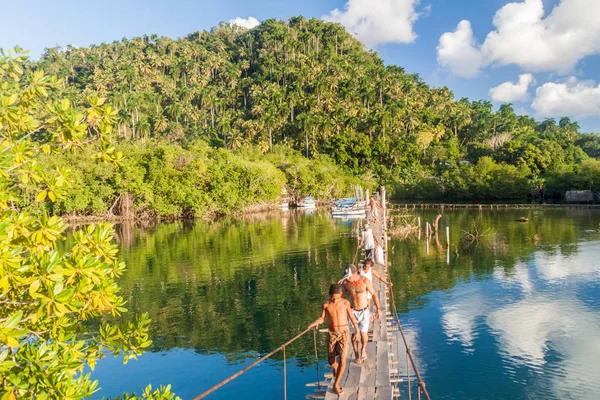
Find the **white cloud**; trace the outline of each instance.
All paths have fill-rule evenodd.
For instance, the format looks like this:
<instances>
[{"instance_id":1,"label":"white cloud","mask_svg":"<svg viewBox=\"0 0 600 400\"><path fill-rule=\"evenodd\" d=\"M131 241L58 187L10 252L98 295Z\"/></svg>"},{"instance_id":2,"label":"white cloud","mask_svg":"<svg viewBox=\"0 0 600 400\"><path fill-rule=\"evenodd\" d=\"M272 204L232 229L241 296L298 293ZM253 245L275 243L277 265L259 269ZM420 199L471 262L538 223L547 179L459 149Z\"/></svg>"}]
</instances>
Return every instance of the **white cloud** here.
<instances>
[{"instance_id":1,"label":"white cloud","mask_svg":"<svg viewBox=\"0 0 600 400\"><path fill-rule=\"evenodd\" d=\"M447 67L455 74L467 78L476 76L483 65L483 58L480 51L477 49L473 35L470 22L466 20L462 20L458 25L455 31L445 33L440 37L440 41L437 48L438 54L438 63L443 66Z\"/></svg>"},{"instance_id":2,"label":"white cloud","mask_svg":"<svg viewBox=\"0 0 600 400\"><path fill-rule=\"evenodd\" d=\"M564 116L578 117L595 116L600 116L600 85L596 85L593 81L581 81L574 77L570 77L565 81L560 83L552 82L548 82L537 88L536 92L536 96L532 104L532 107L540 117Z\"/></svg>"},{"instance_id":3,"label":"white cloud","mask_svg":"<svg viewBox=\"0 0 600 400\"><path fill-rule=\"evenodd\" d=\"M242 18L238 17L234 19L230 19L228 22L233 25L236 25L244 28L251 29L259 25L260 21L254 17L251 16L247 18Z\"/></svg>"},{"instance_id":4,"label":"white cloud","mask_svg":"<svg viewBox=\"0 0 600 400\"><path fill-rule=\"evenodd\" d=\"M509 357L508 361L518 365L536 366L539 371L548 363L548 352L552 347L556 353L561 354L560 374L550 374L551 388L557 398L596 399L590 388L598 388L594 375L588 372L600 369L600 319L596 313L583 305L572 293L550 298L542 293L537 293L532 297L491 311L487 319L487 323L496 335L503 353Z\"/></svg>"},{"instance_id":5,"label":"white cloud","mask_svg":"<svg viewBox=\"0 0 600 400\"><path fill-rule=\"evenodd\" d=\"M494 101L501 102L509 102L522 101L527 99L527 92L530 84L534 83L534 78L532 74L523 74L519 76L519 83L505 82L496 87L490 89L489 94Z\"/></svg>"},{"instance_id":6,"label":"white cloud","mask_svg":"<svg viewBox=\"0 0 600 400\"><path fill-rule=\"evenodd\" d=\"M600 266L597 261L598 242L587 242L578 244L578 252L567 256L559 252L536 252L529 261L517 264L509 273L502 268L494 268L494 278L504 286L504 290L482 291L480 283L471 283L455 286L442 303L442 325L445 333L451 341L459 340L467 352L475 351L478 332L487 326L498 344L503 361L512 365L506 368L510 371L514 370L513 365L525 367L542 375L556 398L569 398L585 400L597 399L598 383L593 371L600 370L600 314L583 302L578 297L581 282L592 282L600 278ZM560 361L548 361L551 353L560 354ZM514 286L520 286L521 294L515 293Z\"/></svg>"},{"instance_id":7,"label":"white cloud","mask_svg":"<svg viewBox=\"0 0 600 400\"><path fill-rule=\"evenodd\" d=\"M597 245L592 242L579 244L578 254L571 256L565 256L560 253L560 250L557 246L556 250L559 255L546 255L542 253L536 253L534 259L536 264L539 277L550 282L554 282L569 279L576 280L583 279L585 280L590 279L590 275L600 274L600 266L598 262Z\"/></svg>"},{"instance_id":8,"label":"white cloud","mask_svg":"<svg viewBox=\"0 0 600 400\"><path fill-rule=\"evenodd\" d=\"M390 43L411 43L417 38L412 26L421 15L414 9L420 0L348 0L343 11L335 9L328 15L321 17L327 21L340 23L351 33L368 46L373 47L379 44Z\"/></svg>"},{"instance_id":9,"label":"white cloud","mask_svg":"<svg viewBox=\"0 0 600 400\"><path fill-rule=\"evenodd\" d=\"M497 11L493 19L493 23L496 29L489 33L481 46L474 46L473 34L455 38L462 39L462 43L455 43L454 49L470 48L470 58L476 58L475 53L483 60L477 68L495 63L501 65L514 64L531 71L553 71L564 74L572 71L579 61L588 56L600 53L600 25L597 21L597 17L600 13L600 0L561 0L545 18L542 0L525 0L507 4ZM460 54L446 54L444 58L451 61L447 66L453 71L460 67L455 62L460 59ZM438 59L440 59L440 49L443 39L449 33L445 33L440 39L438 50ZM464 25L465 21L461 21L457 29ZM476 72L468 74L473 77Z\"/></svg>"},{"instance_id":10,"label":"white cloud","mask_svg":"<svg viewBox=\"0 0 600 400\"><path fill-rule=\"evenodd\" d=\"M530 276L529 266L525 263L517 263L509 275L504 268L500 267L495 267L493 276L496 280L504 283L510 285L515 285L520 287L524 294L529 294L533 292L534 287L532 282Z\"/></svg>"},{"instance_id":11,"label":"white cloud","mask_svg":"<svg viewBox=\"0 0 600 400\"><path fill-rule=\"evenodd\" d=\"M442 323L445 334L452 341L459 341L467 352L474 351L473 345L474 341L477 336L476 326L477 326L476 320L485 314L486 304L485 300L477 288L470 286L464 286L458 288L450 295L450 299L442 307L443 314L442 319Z\"/></svg>"}]
</instances>

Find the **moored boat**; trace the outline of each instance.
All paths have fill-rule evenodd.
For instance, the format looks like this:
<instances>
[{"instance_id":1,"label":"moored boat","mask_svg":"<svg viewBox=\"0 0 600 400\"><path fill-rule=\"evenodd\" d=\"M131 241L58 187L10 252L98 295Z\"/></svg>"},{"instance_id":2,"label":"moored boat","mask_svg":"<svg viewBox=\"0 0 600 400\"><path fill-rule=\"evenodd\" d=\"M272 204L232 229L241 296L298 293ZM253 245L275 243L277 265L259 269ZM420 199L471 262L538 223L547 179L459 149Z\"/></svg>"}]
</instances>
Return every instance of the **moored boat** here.
<instances>
[{"instance_id":1,"label":"moored boat","mask_svg":"<svg viewBox=\"0 0 600 400\"><path fill-rule=\"evenodd\" d=\"M301 201L297 203L297 207L303 209L308 209L315 208L316 206L316 204L313 198L309 196L305 197L301 200Z\"/></svg>"},{"instance_id":2,"label":"moored boat","mask_svg":"<svg viewBox=\"0 0 600 400\"><path fill-rule=\"evenodd\" d=\"M365 210L363 209L333 209L332 212L333 216L365 216L366 214Z\"/></svg>"}]
</instances>

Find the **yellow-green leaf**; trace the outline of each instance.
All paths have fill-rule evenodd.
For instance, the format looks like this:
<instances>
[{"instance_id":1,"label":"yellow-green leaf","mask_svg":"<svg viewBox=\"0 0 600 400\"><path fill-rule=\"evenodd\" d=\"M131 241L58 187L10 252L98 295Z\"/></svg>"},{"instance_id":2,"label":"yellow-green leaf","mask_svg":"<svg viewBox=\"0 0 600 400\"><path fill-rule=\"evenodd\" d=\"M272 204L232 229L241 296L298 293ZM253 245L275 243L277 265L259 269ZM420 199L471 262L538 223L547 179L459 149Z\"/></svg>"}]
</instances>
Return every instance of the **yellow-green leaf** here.
<instances>
[{"instance_id":1,"label":"yellow-green leaf","mask_svg":"<svg viewBox=\"0 0 600 400\"><path fill-rule=\"evenodd\" d=\"M40 202L44 200L45 199L47 195L47 191L45 190L41 192L36 196L36 202Z\"/></svg>"}]
</instances>

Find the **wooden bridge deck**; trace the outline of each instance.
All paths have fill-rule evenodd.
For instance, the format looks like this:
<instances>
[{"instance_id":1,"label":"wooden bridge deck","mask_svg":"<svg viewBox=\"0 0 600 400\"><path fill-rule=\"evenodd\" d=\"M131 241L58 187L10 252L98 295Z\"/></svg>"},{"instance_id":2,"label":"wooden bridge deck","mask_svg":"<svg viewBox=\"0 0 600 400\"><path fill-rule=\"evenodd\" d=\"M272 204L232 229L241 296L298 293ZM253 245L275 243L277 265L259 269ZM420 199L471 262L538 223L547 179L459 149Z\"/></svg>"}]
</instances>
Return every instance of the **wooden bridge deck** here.
<instances>
[{"instance_id":1,"label":"wooden bridge deck","mask_svg":"<svg viewBox=\"0 0 600 400\"><path fill-rule=\"evenodd\" d=\"M367 345L367 360L362 364L356 364L353 350L348 351L348 363L340 385L344 392L339 396L333 391L331 375L327 375L329 385L324 397L327 400L341 399L348 400L369 400L373 399L384 400L391 400L393 395L393 388L390 376L391 342L391 337L388 333L387 317L389 313L388 296L387 287L375 278L373 284L380 301L381 311L381 317L372 323L370 328L373 332L372 337ZM375 265L376 271L383 277L388 278L387 263L387 238L384 229L382 216L375 224L369 217L373 231L380 243L385 243L384 250L385 265ZM395 375L398 371L392 371Z\"/></svg>"}]
</instances>

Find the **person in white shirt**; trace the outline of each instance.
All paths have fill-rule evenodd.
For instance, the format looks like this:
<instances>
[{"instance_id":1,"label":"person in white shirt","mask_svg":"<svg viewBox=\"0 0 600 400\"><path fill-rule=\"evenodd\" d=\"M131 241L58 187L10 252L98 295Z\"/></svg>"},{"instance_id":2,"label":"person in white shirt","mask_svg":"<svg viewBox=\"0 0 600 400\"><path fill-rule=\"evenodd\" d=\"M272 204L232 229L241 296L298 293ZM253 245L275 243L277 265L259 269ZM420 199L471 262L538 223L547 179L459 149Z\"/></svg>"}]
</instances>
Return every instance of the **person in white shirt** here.
<instances>
[{"instance_id":1,"label":"person in white shirt","mask_svg":"<svg viewBox=\"0 0 600 400\"><path fill-rule=\"evenodd\" d=\"M362 246L365 253L365 258L373 258L373 251L376 245L379 245L379 242L373 233L372 229L368 223L366 223L361 233L358 246L359 248Z\"/></svg>"},{"instance_id":2,"label":"person in white shirt","mask_svg":"<svg viewBox=\"0 0 600 400\"><path fill-rule=\"evenodd\" d=\"M379 280L387 286L391 288L392 284L391 281L386 281L380 274L376 272L374 268L373 269L374 264L373 260L368 257L364 262L363 267L360 274L368 279L373 284L373 276Z\"/></svg>"}]
</instances>

